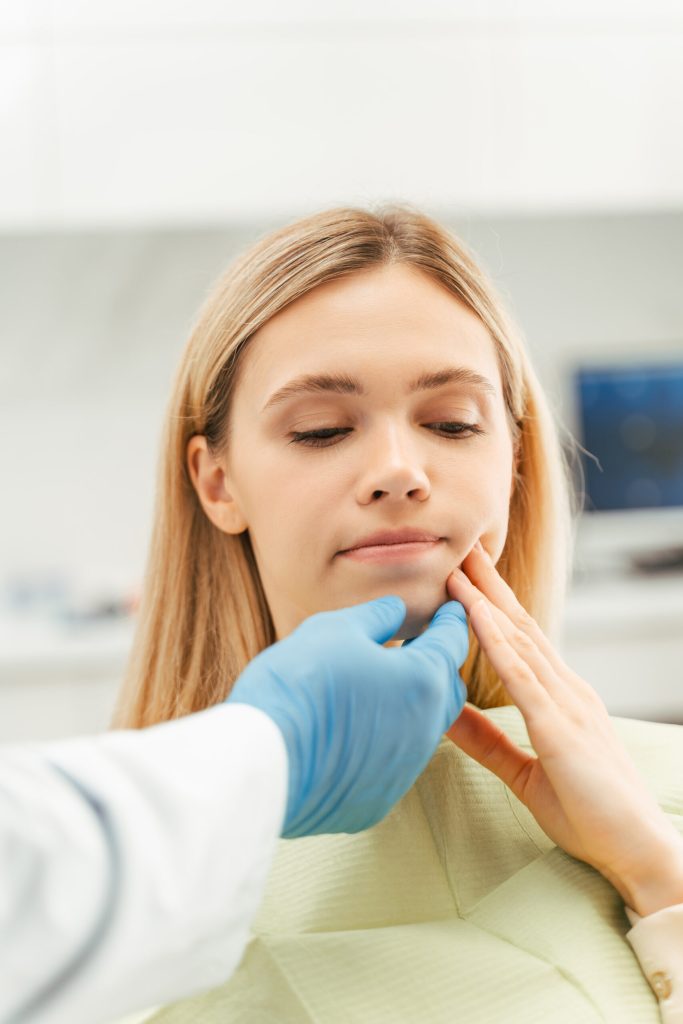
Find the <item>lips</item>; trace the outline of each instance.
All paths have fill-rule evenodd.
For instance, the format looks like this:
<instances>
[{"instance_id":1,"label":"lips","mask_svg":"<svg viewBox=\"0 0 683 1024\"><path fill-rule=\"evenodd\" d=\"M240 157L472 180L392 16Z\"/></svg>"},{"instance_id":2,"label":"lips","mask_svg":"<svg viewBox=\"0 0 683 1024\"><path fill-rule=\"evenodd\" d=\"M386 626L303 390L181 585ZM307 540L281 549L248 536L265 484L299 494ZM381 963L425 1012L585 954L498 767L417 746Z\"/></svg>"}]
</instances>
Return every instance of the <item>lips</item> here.
<instances>
[{"instance_id":1,"label":"lips","mask_svg":"<svg viewBox=\"0 0 683 1024\"><path fill-rule=\"evenodd\" d=\"M361 538L350 547L338 553L342 554L347 551L365 547L402 544L418 542L434 542L444 539L436 534L416 528L406 527L400 529L379 531Z\"/></svg>"}]
</instances>

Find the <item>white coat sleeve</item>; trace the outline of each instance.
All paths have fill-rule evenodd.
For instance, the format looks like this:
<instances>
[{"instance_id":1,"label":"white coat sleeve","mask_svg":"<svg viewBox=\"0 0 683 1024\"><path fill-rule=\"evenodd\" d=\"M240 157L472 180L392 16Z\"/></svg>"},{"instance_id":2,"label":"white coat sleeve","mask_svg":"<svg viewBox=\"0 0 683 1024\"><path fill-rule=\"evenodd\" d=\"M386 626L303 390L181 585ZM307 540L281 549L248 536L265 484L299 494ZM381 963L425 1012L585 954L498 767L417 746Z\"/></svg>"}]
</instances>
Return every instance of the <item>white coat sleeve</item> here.
<instances>
[{"instance_id":1,"label":"white coat sleeve","mask_svg":"<svg viewBox=\"0 0 683 1024\"><path fill-rule=\"evenodd\" d=\"M144 730L128 730L47 743L0 747L0 1023L5 1024L93 1024L183 997L224 982L239 963L260 901L285 814L288 778L287 752L282 734L269 715L248 705L227 703Z\"/></svg>"},{"instance_id":2,"label":"white coat sleeve","mask_svg":"<svg viewBox=\"0 0 683 1024\"><path fill-rule=\"evenodd\" d=\"M683 1024L683 904L676 904L645 916L641 915L625 904L626 914L633 927L625 934L638 959L641 967L658 999L663 1024Z\"/></svg>"}]
</instances>

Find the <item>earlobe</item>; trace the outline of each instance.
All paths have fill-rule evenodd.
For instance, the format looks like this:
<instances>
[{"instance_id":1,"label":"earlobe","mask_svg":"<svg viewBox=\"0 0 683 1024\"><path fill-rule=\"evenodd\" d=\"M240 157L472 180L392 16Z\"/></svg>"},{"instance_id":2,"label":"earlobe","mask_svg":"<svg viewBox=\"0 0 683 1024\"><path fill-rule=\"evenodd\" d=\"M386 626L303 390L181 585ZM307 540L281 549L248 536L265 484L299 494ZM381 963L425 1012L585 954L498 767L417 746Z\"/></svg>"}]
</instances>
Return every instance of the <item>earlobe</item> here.
<instances>
[{"instance_id":1,"label":"earlobe","mask_svg":"<svg viewBox=\"0 0 683 1024\"><path fill-rule=\"evenodd\" d=\"M240 534L249 527L242 513L235 498L230 492L224 468L216 458L209 452L206 438L202 435L193 435L188 442L186 454L188 471L192 484L204 511L211 522L225 533Z\"/></svg>"}]
</instances>

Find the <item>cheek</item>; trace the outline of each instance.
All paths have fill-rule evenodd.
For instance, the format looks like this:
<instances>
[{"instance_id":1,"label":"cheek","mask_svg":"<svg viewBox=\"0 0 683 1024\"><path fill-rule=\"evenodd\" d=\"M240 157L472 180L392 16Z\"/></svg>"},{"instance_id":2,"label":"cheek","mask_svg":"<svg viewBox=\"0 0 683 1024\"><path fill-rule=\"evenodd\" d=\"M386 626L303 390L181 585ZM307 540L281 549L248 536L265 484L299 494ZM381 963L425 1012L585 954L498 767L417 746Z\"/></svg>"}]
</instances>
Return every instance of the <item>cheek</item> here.
<instances>
[{"instance_id":1,"label":"cheek","mask_svg":"<svg viewBox=\"0 0 683 1024\"><path fill-rule=\"evenodd\" d=\"M252 472L252 485L249 490L249 508L246 514L251 525L250 532L256 538L261 550L273 564L302 566L301 555L307 551L309 558L304 564L310 564L311 549L325 534L325 524L329 528L339 504L337 491L338 481L326 478L323 474L312 472L305 474L295 470L282 459L276 459L260 465L258 473Z\"/></svg>"},{"instance_id":2,"label":"cheek","mask_svg":"<svg viewBox=\"0 0 683 1024\"><path fill-rule=\"evenodd\" d=\"M512 480L512 453L503 453L495 465L495 470L487 474L485 487L486 495L485 499L486 505L485 515L483 519L484 539L489 541L488 548L499 556L504 546L508 528Z\"/></svg>"},{"instance_id":3,"label":"cheek","mask_svg":"<svg viewBox=\"0 0 683 1024\"><path fill-rule=\"evenodd\" d=\"M485 486L486 497L491 510L506 515L509 507L511 481L512 481L510 464L505 464L502 460L497 470L487 475Z\"/></svg>"},{"instance_id":4,"label":"cheek","mask_svg":"<svg viewBox=\"0 0 683 1024\"><path fill-rule=\"evenodd\" d=\"M495 529L500 525L504 526L507 521L510 499L510 490L512 479L512 460L511 453L504 450L483 451L465 467L461 467L449 486L452 504L455 512L467 517L474 529Z\"/></svg>"},{"instance_id":5,"label":"cheek","mask_svg":"<svg viewBox=\"0 0 683 1024\"><path fill-rule=\"evenodd\" d=\"M503 531L503 536L507 531L507 527L509 516L511 476L501 469L500 474L489 482L487 489L487 521L491 530L496 532Z\"/></svg>"}]
</instances>

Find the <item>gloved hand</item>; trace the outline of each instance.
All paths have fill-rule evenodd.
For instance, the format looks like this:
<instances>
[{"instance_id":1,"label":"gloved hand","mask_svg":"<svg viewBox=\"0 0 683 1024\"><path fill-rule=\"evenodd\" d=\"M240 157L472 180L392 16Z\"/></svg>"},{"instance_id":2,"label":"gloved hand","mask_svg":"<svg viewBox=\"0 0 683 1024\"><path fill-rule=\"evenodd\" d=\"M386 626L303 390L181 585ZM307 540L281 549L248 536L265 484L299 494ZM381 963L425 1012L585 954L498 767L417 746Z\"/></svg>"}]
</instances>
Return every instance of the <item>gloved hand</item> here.
<instances>
[{"instance_id":1,"label":"gloved hand","mask_svg":"<svg viewBox=\"0 0 683 1024\"><path fill-rule=\"evenodd\" d=\"M448 601L439 608L424 633L408 642L411 650L381 646L395 635L405 618L406 607L402 597L388 596L350 607L313 614L286 637L257 654L238 677L227 701L250 704L264 710L278 725L284 737L289 759L288 799L282 835L287 838L323 833L361 831L379 822L410 787L428 763L440 739L461 712L467 692L458 672L468 653L467 615L459 601Z\"/></svg>"}]
</instances>

